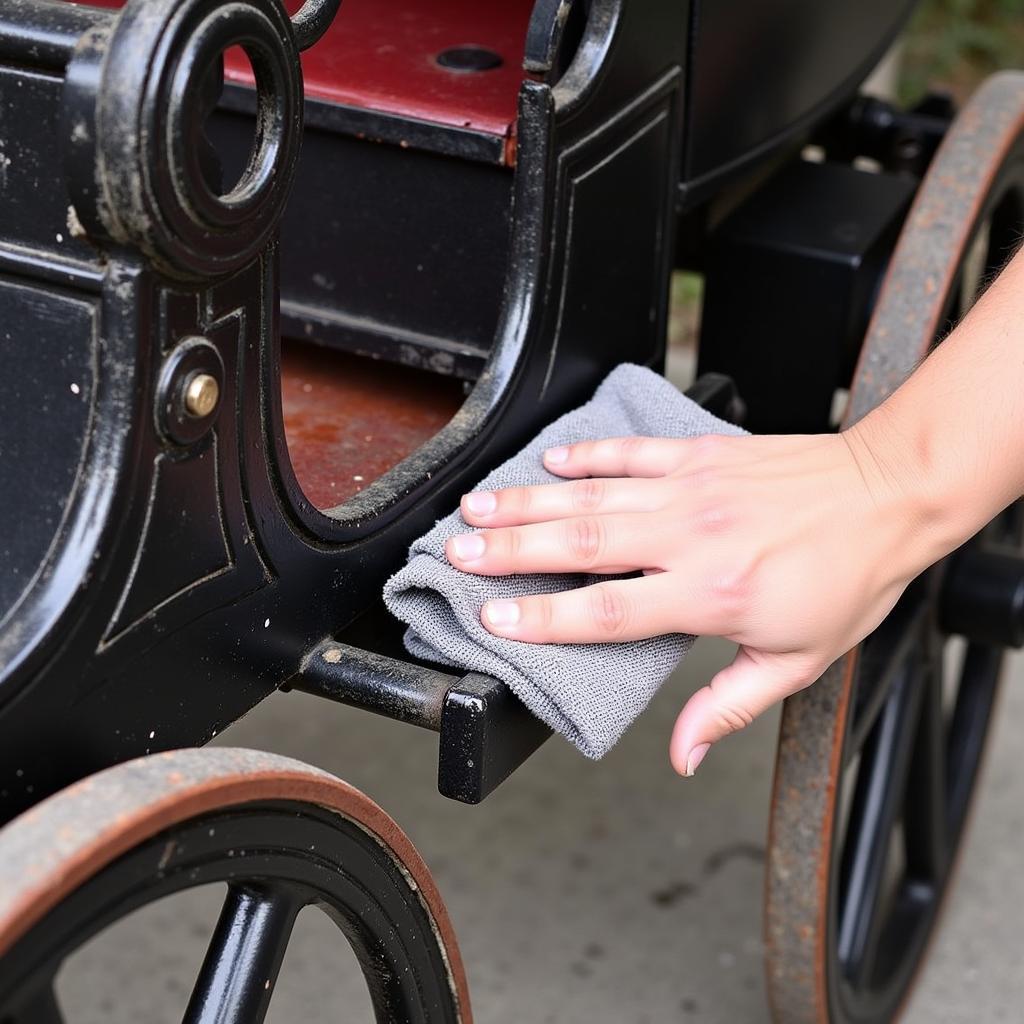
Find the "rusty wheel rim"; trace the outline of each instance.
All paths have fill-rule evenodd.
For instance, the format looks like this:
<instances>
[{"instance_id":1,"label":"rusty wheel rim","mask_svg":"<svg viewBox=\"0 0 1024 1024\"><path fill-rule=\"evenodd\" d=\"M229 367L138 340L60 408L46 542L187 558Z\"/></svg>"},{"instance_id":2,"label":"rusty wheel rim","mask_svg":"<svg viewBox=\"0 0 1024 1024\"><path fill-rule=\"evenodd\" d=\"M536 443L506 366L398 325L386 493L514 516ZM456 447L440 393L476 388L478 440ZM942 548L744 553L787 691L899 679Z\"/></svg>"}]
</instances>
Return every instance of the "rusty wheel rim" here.
<instances>
[{"instance_id":1,"label":"rusty wheel rim","mask_svg":"<svg viewBox=\"0 0 1024 1024\"><path fill-rule=\"evenodd\" d=\"M885 623L857 649L833 665L814 686L788 700L783 712L772 800L765 916L767 985L774 1018L787 1024L873 1024L896 1018L920 966L954 865L977 776L997 690L1004 649L977 643L965 644L960 663L951 667L937 612L946 565L917 580ZM1024 74L1002 73L987 81L952 125L919 190L889 266L855 374L845 425L856 421L891 394L963 312L967 279L981 251L983 277L1009 257L1024 225ZM970 542L973 549L1021 543L1021 515L1015 507Z\"/></svg>"},{"instance_id":2,"label":"rusty wheel rim","mask_svg":"<svg viewBox=\"0 0 1024 1024\"><path fill-rule=\"evenodd\" d=\"M264 1019L295 918L303 907L316 904L330 916L357 952L378 1020L472 1024L466 981L450 920L427 868L400 828L365 795L330 775L287 758L244 749L180 750L132 761L92 776L44 801L0 830L0 958L0 1019L9 1024L63 1022L53 983L62 961L103 928L156 899L211 882L227 882L227 896L183 1020L192 1024L211 1021L256 1024Z\"/></svg>"}]
</instances>

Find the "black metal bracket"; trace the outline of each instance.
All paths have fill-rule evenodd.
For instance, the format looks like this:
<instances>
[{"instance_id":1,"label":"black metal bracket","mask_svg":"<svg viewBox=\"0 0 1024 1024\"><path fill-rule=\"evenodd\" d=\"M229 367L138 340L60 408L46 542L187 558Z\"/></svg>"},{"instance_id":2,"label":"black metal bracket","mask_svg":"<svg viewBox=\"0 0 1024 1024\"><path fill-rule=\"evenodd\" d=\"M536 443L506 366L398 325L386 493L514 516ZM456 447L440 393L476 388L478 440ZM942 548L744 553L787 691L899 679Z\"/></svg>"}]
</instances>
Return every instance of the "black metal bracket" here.
<instances>
[{"instance_id":1,"label":"black metal bracket","mask_svg":"<svg viewBox=\"0 0 1024 1024\"><path fill-rule=\"evenodd\" d=\"M438 789L442 795L465 803L478 804L530 756L551 734L551 730L526 709L504 682L476 672L460 676L329 640L317 645L303 660L299 674L290 680L287 687L439 732Z\"/></svg>"}]
</instances>

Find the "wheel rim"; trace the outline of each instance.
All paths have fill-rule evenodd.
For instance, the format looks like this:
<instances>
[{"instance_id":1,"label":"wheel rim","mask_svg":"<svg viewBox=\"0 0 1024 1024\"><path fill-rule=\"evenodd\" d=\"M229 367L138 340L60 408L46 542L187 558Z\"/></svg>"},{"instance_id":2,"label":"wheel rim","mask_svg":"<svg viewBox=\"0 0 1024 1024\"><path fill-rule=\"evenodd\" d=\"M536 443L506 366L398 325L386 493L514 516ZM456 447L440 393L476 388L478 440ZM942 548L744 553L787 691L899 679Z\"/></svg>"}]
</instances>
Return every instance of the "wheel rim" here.
<instances>
[{"instance_id":1,"label":"wheel rim","mask_svg":"<svg viewBox=\"0 0 1024 1024\"><path fill-rule=\"evenodd\" d=\"M0 893L0 946L5 962L0 988L0 1019L6 1024L56 1024L62 1020L53 985L62 962L92 937L134 910L164 897L213 882L227 882L227 895L183 1019L188 1024L247 1024L264 1020L295 921L301 909L314 904L326 912L350 943L363 970L378 1022L467 1022L471 1021L462 966L446 914L424 865L397 827L366 797L329 776L286 759L240 751L180 751L119 766L48 800L0 833L0 850L31 883ZM46 835L70 837L69 847L33 872L25 857ZM109 807L99 829L89 819L98 803Z\"/></svg>"},{"instance_id":2,"label":"wheel rim","mask_svg":"<svg viewBox=\"0 0 1024 1024\"><path fill-rule=\"evenodd\" d=\"M941 567L910 589L883 627L862 645L852 687L852 706L842 750L839 799L829 869L828 954L830 1019L842 1021L888 1021L897 1013L924 954L954 865L980 768L1000 682L1004 648L966 641L954 660L947 656L948 640L936 620L936 592L945 575ZM1019 516L995 522L971 546L994 551L1020 547Z\"/></svg>"},{"instance_id":3,"label":"wheel rim","mask_svg":"<svg viewBox=\"0 0 1024 1024\"><path fill-rule=\"evenodd\" d=\"M977 776L998 687L1003 647L966 642L959 665L951 664L937 613L949 560L913 583L885 623L855 651L838 661L815 686L787 701L783 716L773 796L766 902L767 981L775 1019L788 1022L882 1022L895 1018L916 975L948 884ZM893 392L964 310L972 273L984 279L1009 256L1024 221L1024 75L1003 74L987 82L952 126L922 185L892 259L855 376L846 424L862 417ZM1013 508L964 547L983 551L1021 545L1021 515Z\"/></svg>"}]
</instances>

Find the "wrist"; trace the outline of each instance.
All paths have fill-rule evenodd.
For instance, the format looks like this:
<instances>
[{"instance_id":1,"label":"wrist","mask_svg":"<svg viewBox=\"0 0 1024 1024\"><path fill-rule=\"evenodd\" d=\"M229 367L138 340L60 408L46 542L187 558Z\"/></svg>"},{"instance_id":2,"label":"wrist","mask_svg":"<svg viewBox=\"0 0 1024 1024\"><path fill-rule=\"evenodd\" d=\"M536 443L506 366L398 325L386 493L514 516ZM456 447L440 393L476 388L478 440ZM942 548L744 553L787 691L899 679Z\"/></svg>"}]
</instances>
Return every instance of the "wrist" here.
<instances>
[{"instance_id":1,"label":"wrist","mask_svg":"<svg viewBox=\"0 0 1024 1024\"><path fill-rule=\"evenodd\" d=\"M964 501L954 477L943 463L926 422L906 421L891 399L877 408L842 434L857 464L872 502L895 532L894 569L902 578L912 578L958 547L983 524L973 525L968 502Z\"/></svg>"}]
</instances>

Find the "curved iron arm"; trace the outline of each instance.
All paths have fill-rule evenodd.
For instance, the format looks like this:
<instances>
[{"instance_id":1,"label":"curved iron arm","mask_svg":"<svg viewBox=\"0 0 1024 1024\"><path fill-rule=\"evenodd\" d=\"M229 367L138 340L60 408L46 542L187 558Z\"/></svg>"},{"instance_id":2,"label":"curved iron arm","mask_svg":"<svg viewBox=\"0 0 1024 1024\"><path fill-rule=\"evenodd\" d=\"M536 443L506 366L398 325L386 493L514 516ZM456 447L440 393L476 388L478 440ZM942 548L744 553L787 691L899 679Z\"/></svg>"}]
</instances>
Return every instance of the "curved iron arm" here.
<instances>
[{"instance_id":1,"label":"curved iron arm","mask_svg":"<svg viewBox=\"0 0 1024 1024\"><path fill-rule=\"evenodd\" d=\"M341 0L305 0L304 4L291 20L298 48L301 52L314 45L324 34L330 26L340 6Z\"/></svg>"},{"instance_id":2,"label":"curved iron arm","mask_svg":"<svg viewBox=\"0 0 1024 1024\"><path fill-rule=\"evenodd\" d=\"M539 74L546 74L551 72L555 65L573 0L538 0L533 9L528 27L523 66L526 71Z\"/></svg>"}]
</instances>

